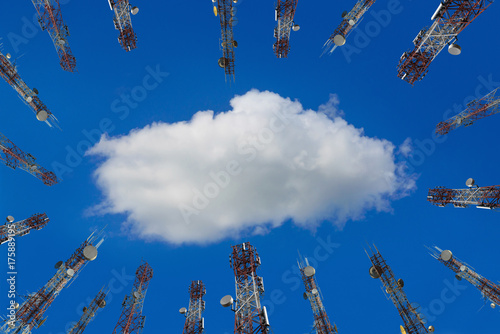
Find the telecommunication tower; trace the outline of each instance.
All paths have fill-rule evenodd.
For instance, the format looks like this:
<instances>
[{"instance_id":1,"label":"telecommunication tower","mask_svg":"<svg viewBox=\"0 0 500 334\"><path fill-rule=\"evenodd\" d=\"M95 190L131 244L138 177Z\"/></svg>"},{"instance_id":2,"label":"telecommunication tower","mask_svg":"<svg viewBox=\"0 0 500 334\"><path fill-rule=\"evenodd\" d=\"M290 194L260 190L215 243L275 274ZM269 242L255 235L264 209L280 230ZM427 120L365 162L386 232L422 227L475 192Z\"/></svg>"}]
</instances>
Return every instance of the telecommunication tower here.
<instances>
[{"instance_id":1,"label":"telecommunication tower","mask_svg":"<svg viewBox=\"0 0 500 334\"><path fill-rule=\"evenodd\" d=\"M289 42L291 30L296 31L300 29L299 25L294 23L294 17L298 1L299 0L278 0L275 11L275 21L277 21L277 25L274 29L274 37L277 39L273 46L274 52L278 58L287 58L290 48Z\"/></svg>"},{"instance_id":2,"label":"telecommunication tower","mask_svg":"<svg viewBox=\"0 0 500 334\"><path fill-rule=\"evenodd\" d=\"M49 221L49 219L45 213L35 214L28 218L14 223L14 217L10 216L7 216L7 224L0 226L0 245L8 241L10 237L16 236L17 237L23 236L27 234L32 230L39 230L43 228Z\"/></svg>"},{"instance_id":3,"label":"telecommunication tower","mask_svg":"<svg viewBox=\"0 0 500 334\"><path fill-rule=\"evenodd\" d=\"M224 296L220 302L223 307L227 307L231 306L231 310L235 312L235 323L234 334L255 334L260 333L265 334L269 333L269 322L266 307L261 305L261 298L264 293L264 286L262 277L257 276L256 272L261 263L260 258L255 248L247 242L239 245L232 246L232 253L230 257L230 264L233 269L235 277L236 297L235 302L230 295Z\"/></svg>"},{"instance_id":4,"label":"telecommunication tower","mask_svg":"<svg viewBox=\"0 0 500 334\"><path fill-rule=\"evenodd\" d=\"M63 69L70 72L74 72L76 69L76 62L75 58L72 54L68 41L69 33L68 28L65 24L62 17L59 1L57 0L32 0L32 2L35 7L38 14L40 26L42 30L47 30L53 42L60 60L60 64Z\"/></svg>"},{"instance_id":5,"label":"telecommunication tower","mask_svg":"<svg viewBox=\"0 0 500 334\"><path fill-rule=\"evenodd\" d=\"M445 121L439 123L436 128L436 134L444 135L453 130L461 126L466 127L472 125L475 121L500 112L500 96L497 95L499 88L497 88L481 98L474 100L467 104L467 108L459 114Z\"/></svg>"},{"instance_id":6,"label":"telecommunication tower","mask_svg":"<svg viewBox=\"0 0 500 334\"><path fill-rule=\"evenodd\" d=\"M237 41L234 40L233 33L233 27L238 23L238 19L236 17L236 7L233 7L233 0L212 0L213 4L213 9L215 16L219 15L221 28L221 37L220 44L224 55L218 60L218 65L225 70L225 78L230 81L235 77L234 67L235 57L234 50L238 45Z\"/></svg>"},{"instance_id":7,"label":"telecommunication tower","mask_svg":"<svg viewBox=\"0 0 500 334\"><path fill-rule=\"evenodd\" d=\"M359 23L362 19L362 17L368 10L373 4L376 0L358 0L353 9L349 12L343 11L342 16L343 20L326 42L325 41L323 54L330 49L329 53L331 53L335 50L337 46L341 46L345 44L346 39L349 34Z\"/></svg>"},{"instance_id":8,"label":"telecommunication tower","mask_svg":"<svg viewBox=\"0 0 500 334\"><path fill-rule=\"evenodd\" d=\"M20 99L32 109L35 114L37 119L44 122L51 127L54 126L59 128L55 117L38 97L38 93L37 89L30 89L21 78L18 73L15 66L10 62L11 54L3 55L0 51L0 75L18 94Z\"/></svg>"},{"instance_id":9,"label":"telecommunication tower","mask_svg":"<svg viewBox=\"0 0 500 334\"><path fill-rule=\"evenodd\" d=\"M96 259L97 255L97 250L104 240L101 236L102 232L94 231L79 247L66 262L60 261L56 263L55 267L57 270L56 274L37 292L30 295L17 309L15 316L15 321L8 321L0 328L0 332L16 334L20 333L25 334L29 334L33 328L39 328L46 320L43 316L45 312L59 294L63 288L68 287L77 277L80 272L88 262Z\"/></svg>"},{"instance_id":10,"label":"telecommunication tower","mask_svg":"<svg viewBox=\"0 0 500 334\"><path fill-rule=\"evenodd\" d=\"M135 15L139 12L139 8L131 6L128 0L108 0L109 5L111 10L114 12L114 16L113 20L115 29L119 31L119 35L118 40L120 44L125 51L130 51L136 48L137 37L132 27L131 17L130 14Z\"/></svg>"},{"instance_id":11,"label":"telecommunication tower","mask_svg":"<svg viewBox=\"0 0 500 334\"><path fill-rule=\"evenodd\" d=\"M80 319L70 330L67 334L79 334L83 333L87 325L92 321L96 314L99 308L104 308L106 305L105 297L106 299L107 292L103 292L102 288L90 303L88 307L83 307L83 313Z\"/></svg>"},{"instance_id":12,"label":"telecommunication tower","mask_svg":"<svg viewBox=\"0 0 500 334\"><path fill-rule=\"evenodd\" d=\"M435 246L434 249L428 248L432 256L451 270L456 274L455 277L459 280L464 279L476 287L481 293L484 299L491 302L490 306L493 308L500 305L500 286L493 283L475 272L473 268L467 264L454 257L450 250L442 250Z\"/></svg>"},{"instance_id":13,"label":"telecommunication tower","mask_svg":"<svg viewBox=\"0 0 500 334\"><path fill-rule=\"evenodd\" d=\"M205 301L203 301L203 297L206 292L205 286L202 281L198 280L199 281L192 281L189 291L190 295L189 308L183 307L178 311L186 317L185 326L184 324L183 334L202 334L204 331L204 319L202 315L205 309Z\"/></svg>"},{"instance_id":14,"label":"telecommunication tower","mask_svg":"<svg viewBox=\"0 0 500 334\"><path fill-rule=\"evenodd\" d=\"M338 332L335 324L332 326L322 302L321 292L315 278L315 268L309 265L307 258L305 258L305 266L303 261L298 262L298 266L300 270L302 279L304 283L306 291L304 294L304 299L308 299L314 314L314 327L316 331L316 334L337 334Z\"/></svg>"},{"instance_id":15,"label":"telecommunication tower","mask_svg":"<svg viewBox=\"0 0 500 334\"><path fill-rule=\"evenodd\" d=\"M153 276L153 270L147 262L143 261L136 271L136 275L131 294L126 296L122 304L122 312L117 324L113 330L113 334L121 333L122 334L137 334L141 333L144 327L145 318L142 314L144 301L149 283Z\"/></svg>"},{"instance_id":16,"label":"telecommunication tower","mask_svg":"<svg viewBox=\"0 0 500 334\"><path fill-rule=\"evenodd\" d=\"M414 303L411 305L403 289L404 281L401 279L396 280L391 268L388 266L376 247L375 246L373 251L370 246L369 248L371 255L367 254L369 257L372 264L369 270L370 276L375 279L380 279L385 289L386 294L396 307L403 321L403 326L400 327L402 334L420 334L434 332L434 326L425 327L426 321L421 313L418 312L419 310L418 304Z\"/></svg>"},{"instance_id":17,"label":"telecommunication tower","mask_svg":"<svg viewBox=\"0 0 500 334\"><path fill-rule=\"evenodd\" d=\"M36 159L30 154L24 152L2 134L0 132L0 159L5 165L14 169L19 168L26 171L41 180L45 184L49 186L56 184L58 180L55 174L36 164Z\"/></svg>"},{"instance_id":18,"label":"telecommunication tower","mask_svg":"<svg viewBox=\"0 0 500 334\"><path fill-rule=\"evenodd\" d=\"M475 183L474 179L470 178L465 182L469 189L451 189L440 187L429 189L427 200L432 204L440 207L444 207L448 204L453 204L455 208L464 208L470 205L474 205L478 208L485 209L494 209L500 207L500 185L482 187L478 187Z\"/></svg>"},{"instance_id":19,"label":"telecommunication tower","mask_svg":"<svg viewBox=\"0 0 500 334\"><path fill-rule=\"evenodd\" d=\"M453 55L459 55L461 52L461 47L456 43L458 34L493 3L488 0L442 0L431 18L432 25L421 30L413 41L414 49L406 52L401 56L398 66L398 77L412 85L418 80L422 80L427 73L431 63L444 47L448 45L448 52Z\"/></svg>"}]
</instances>

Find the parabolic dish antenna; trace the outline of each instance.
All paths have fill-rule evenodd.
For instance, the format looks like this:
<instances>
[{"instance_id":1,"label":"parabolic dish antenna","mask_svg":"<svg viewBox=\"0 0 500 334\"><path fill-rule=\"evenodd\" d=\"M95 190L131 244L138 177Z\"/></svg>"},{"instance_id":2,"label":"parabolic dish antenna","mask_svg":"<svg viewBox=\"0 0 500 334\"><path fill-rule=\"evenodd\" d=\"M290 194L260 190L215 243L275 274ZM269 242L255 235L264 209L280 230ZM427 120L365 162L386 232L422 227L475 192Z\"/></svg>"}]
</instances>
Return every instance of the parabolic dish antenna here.
<instances>
[{"instance_id":1,"label":"parabolic dish antenna","mask_svg":"<svg viewBox=\"0 0 500 334\"><path fill-rule=\"evenodd\" d=\"M461 52L461 47L459 45L455 44L450 44L448 48L448 52L452 55L459 55Z\"/></svg>"},{"instance_id":2,"label":"parabolic dish antenna","mask_svg":"<svg viewBox=\"0 0 500 334\"><path fill-rule=\"evenodd\" d=\"M26 98L26 102L31 103L33 100L34 99L30 96L29 96L27 97Z\"/></svg>"},{"instance_id":3,"label":"parabolic dish antenna","mask_svg":"<svg viewBox=\"0 0 500 334\"><path fill-rule=\"evenodd\" d=\"M96 259L97 255L97 249L95 246L91 245L87 245L83 250L83 254L86 259L90 261L92 261Z\"/></svg>"},{"instance_id":4,"label":"parabolic dish antenna","mask_svg":"<svg viewBox=\"0 0 500 334\"><path fill-rule=\"evenodd\" d=\"M295 23L292 27L293 32L294 31L296 31L300 30L300 25L296 24Z\"/></svg>"},{"instance_id":5,"label":"parabolic dish antenna","mask_svg":"<svg viewBox=\"0 0 500 334\"><path fill-rule=\"evenodd\" d=\"M10 215L6 217L7 221L7 222L12 223L14 221L14 217Z\"/></svg>"},{"instance_id":6,"label":"parabolic dish antenna","mask_svg":"<svg viewBox=\"0 0 500 334\"><path fill-rule=\"evenodd\" d=\"M54 268L57 269L58 269L62 266L63 262L64 261L59 261L55 264Z\"/></svg>"},{"instance_id":7,"label":"parabolic dish antenna","mask_svg":"<svg viewBox=\"0 0 500 334\"><path fill-rule=\"evenodd\" d=\"M133 297L136 299L138 299L142 296L141 295L138 291L134 291L133 293Z\"/></svg>"},{"instance_id":8,"label":"parabolic dish antenna","mask_svg":"<svg viewBox=\"0 0 500 334\"><path fill-rule=\"evenodd\" d=\"M345 37L339 34L338 34L334 36L333 41L335 45L340 46L344 45L346 41Z\"/></svg>"},{"instance_id":9,"label":"parabolic dish antenna","mask_svg":"<svg viewBox=\"0 0 500 334\"><path fill-rule=\"evenodd\" d=\"M181 314L185 314L187 311L188 310L184 307L183 307L179 309L179 313Z\"/></svg>"},{"instance_id":10,"label":"parabolic dish antenna","mask_svg":"<svg viewBox=\"0 0 500 334\"><path fill-rule=\"evenodd\" d=\"M306 301L308 299L307 294L305 291L303 294L303 297Z\"/></svg>"},{"instance_id":11,"label":"parabolic dish antenna","mask_svg":"<svg viewBox=\"0 0 500 334\"><path fill-rule=\"evenodd\" d=\"M444 262L449 261L452 257L452 252L449 250L445 250L441 252L440 257Z\"/></svg>"},{"instance_id":12,"label":"parabolic dish antenna","mask_svg":"<svg viewBox=\"0 0 500 334\"><path fill-rule=\"evenodd\" d=\"M460 266L460 271L463 272L467 270L467 267L465 265L461 265L463 266Z\"/></svg>"},{"instance_id":13,"label":"parabolic dish antenna","mask_svg":"<svg viewBox=\"0 0 500 334\"><path fill-rule=\"evenodd\" d=\"M467 188L468 186L469 188L474 186L475 184L475 180L473 178L468 178L470 179L467 179L466 184Z\"/></svg>"},{"instance_id":14,"label":"parabolic dish antenna","mask_svg":"<svg viewBox=\"0 0 500 334\"><path fill-rule=\"evenodd\" d=\"M496 306L496 304L494 303L492 303L490 304L491 308L495 308Z\"/></svg>"},{"instance_id":15,"label":"parabolic dish antenna","mask_svg":"<svg viewBox=\"0 0 500 334\"><path fill-rule=\"evenodd\" d=\"M432 325L428 327L428 331L430 332L434 332L434 328Z\"/></svg>"},{"instance_id":16,"label":"parabolic dish antenna","mask_svg":"<svg viewBox=\"0 0 500 334\"><path fill-rule=\"evenodd\" d=\"M380 278L380 275L374 266L371 266L369 270L369 273L372 278L376 279Z\"/></svg>"},{"instance_id":17,"label":"parabolic dish antenna","mask_svg":"<svg viewBox=\"0 0 500 334\"><path fill-rule=\"evenodd\" d=\"M106 306L106 302L104 299L102 300L98 303L99 308L104 308Z\"/></svg>"},{"instance_id":18,"label":"parabolic dish antenna","mask_svg":"<svg viewBox=\"0 0 500 334\"><path fill-rule=\"evenodd\" d=\"M132 6L131 13L132 15L136 15L139 11L139 8L135 6L133 8Z\"/></svg>"},{"instance_id":19,"label":"parabolic dish antenna","mask_svg":"<svg viewBox=\"0 0 500 334\"><path fill-rule=\"evenodd\" d=\"M70 268L66 270L66 274L71 277L73 277L75 273L76 272L72 269Z\"/></svg>"},{"instance_id":20,"label":"parabolic dish antenna","mask_svg":"<svg viewBox=\"0 0 500 334\"><path fill-rule=\"evenodd\" d=\"M304 275L308 277L312 277L315 273L315 271L314 267L310 266L306 266L304 269Z\"/></svg>"},{"instance_id":21,"label":"parabolic dish antenna","mask_svg":"<svg viewBox=\"0 0 500 334\"><path fill-rule=\"evenodd\" d=\"M401 278L397 280L397 283L400 288L403 288L404 287L404 283L403 278L402 280Z\"/></svg>"},{"instance_id":22,"label":"parabolic dish antenna","mask_svg":"<svg viewBox=\"0 0 500 334\"><path fill-rule=\"evenodd\" d=\"M354 26L356 22L354 19L351 19L348 21L349 25Z\"/></svg>"},{"instance_id":23,"label":"parabolic dish antenna","mask_svg":"<svg viewBox=\"0 0 500 334\"><path fill-rule=\"evenodd\" d=\"M313 295L317 295L318 294L318 290L315 288L314 287L311 291L311 292Z\"/></svg>"},{"instance_id":24,"label":"parabolic dish antenna","mask_svg":"<svg viewBox=\"0 0 500 334\"><path fill-rule=\"evenodd\" d=\"M456 274L455 277L459 282L460 280L461 282L462 278L460 275Z\"/></svg>"},{"instance_id":25,"label":"parabolic dish antenna","mask_svg":"<svg viewBox=\"0 0 500 334\"><path fill-rule=\"evenodd\" d=\"M48 115L47 111L43 110L39 110L37 114L36 113L36 117L39 121L43 121L42 122L47 120L48 116Z\"/></svg>"},{"instance_id":26,"label":"parabolic dish antenna","mask_svg":"<svg viewBox=\"0 0 500 334\"><path fill-rule=\"evenodd\" d=\"M224 307L227 307L232 305L234 301L231 295L226 295L220 300L220 304Z\"/></svg>"}]
</instances>

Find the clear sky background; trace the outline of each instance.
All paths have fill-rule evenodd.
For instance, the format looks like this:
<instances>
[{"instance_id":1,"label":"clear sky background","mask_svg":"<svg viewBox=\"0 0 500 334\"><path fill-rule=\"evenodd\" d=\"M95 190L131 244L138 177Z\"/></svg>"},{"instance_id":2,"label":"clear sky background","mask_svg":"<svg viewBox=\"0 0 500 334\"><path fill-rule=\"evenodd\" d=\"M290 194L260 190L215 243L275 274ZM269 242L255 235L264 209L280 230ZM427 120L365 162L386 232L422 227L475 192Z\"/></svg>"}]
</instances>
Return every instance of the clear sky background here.
<instances>
[{"instance_id":1,"label":"clear sky background","mask_svg":"<svg viewBox=\"0 0 500 334\"><path fill-rule=\"evenodd\" d=\"M314 319L296 269L297 251L312 259L330 320L338 325L339 333L399 333L400 316L381 290L381 283L368 277L370 262L365 253L366 243L375 243L397 277L403 278L408 299L420 304L437 334L497 333L498 310L485 305L478 290L463 281L457 284L451 271L427 254L424 244L448 249L492 281L500 280L498 257L499 212L475 209L438 208L425 201L429 187L464 188L466 179L472 176L480 186L499 184L497 139L499 116L492 116L466 128L457 129L444 138L432 137L437 123L459 111L471 99L482 96L500 85L499 4L493 4L458 36L463 54L451 57L445 49L431 65L427 76L413 87L395 76L400 55L411 47L416 34L427 25L439 2L377 0L343 48L320 58L323 44L341 21L341 12L353 8L355 1L315 2L299 1L295 19L302 29L292 33L289 59L277 59L273 53L274 3L267 1L240 0L237 5L235 83L225 83L223 68L218 68L220 27L209 2L136 1L141 11L131 19L139 40L137 49L126 53L118 44L108 4L104 0L88 3L61 0L62 14L71 34L69 42L77 61L78 73L63 72L48 33L31 24L34 6L27 0L12 2L1 12L3 53L11 53L21 76L60 121L62 132L40 123L6 83L0 83L2 122L0 131L47 169L58 171L62 183L49 187L22 170L0 169L0 200L3 215L13 215L18 221L38 212L46 212L51 222L43 229L16 240L17 284L19 293L37 292L55 272L54 263L67 259L95 228L108 227L97 259L89 264L71 286L61 292L45 315L49 318L36 333L65 334L68 324L79 319L82 307L104 286L111 287L108 304L87 328L86 333L111 333L120 315L122 299L131 291L134 272L144 258L155 270L142 312L146 317L144 333L182 333L184 320L177 310L188 305L190 281L201 280L207 285L205 320L206 333L232 333L235 315L218 304L221 296L234 293L234 276L228 260L232 245L248 241L256 247L263 262L258 273L265 278L265 299L273 332L310 333ZM193 186L201 189L210 181L210 172L219 172L233 158L241 163L242 171L187 225L175 204L191 203ZM293 121L250 159L236 150L243 141L258 138L276 109L291 111ZM140 89L154 83L149 71L161 71L154 89ZM2 303L6 305L7 285L2 282ZM128 106L122 98L136 94ZM103 131L109 136L97 146ZM92 146L94 154L83 155ZM7 268L6 245L3 266Z\"/></svg>"}]
</instances>

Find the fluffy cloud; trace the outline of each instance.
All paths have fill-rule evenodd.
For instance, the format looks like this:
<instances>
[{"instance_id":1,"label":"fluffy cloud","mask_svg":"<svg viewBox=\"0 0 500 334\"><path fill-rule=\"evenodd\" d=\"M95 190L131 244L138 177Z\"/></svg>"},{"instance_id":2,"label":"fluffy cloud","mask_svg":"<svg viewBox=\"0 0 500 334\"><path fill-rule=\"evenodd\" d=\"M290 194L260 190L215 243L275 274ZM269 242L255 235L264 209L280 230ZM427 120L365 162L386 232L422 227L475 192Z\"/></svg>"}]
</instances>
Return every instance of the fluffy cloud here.
<instances>
[{"instance_id":1,"label":"fluffy cloud","mask_svg":"<svg viewBox=\"0 0 500 334\"><path fill-rule=\"evenodd\" d=\"M262 234L290 219L299 226L313 228L326 219L341 227L348 220L361 219L367 210L388 211L391 200L406 195L416 183L404 173L404 167L394 162L394 146L388 141L364 136L362 129L357 129L338 116L331 118L326 115L342 115L337 109L338 100L335 95L330 95L330 101L320 107L320 112L305 110L299 102L284 98L272 92L252 90L244 95L234 97L230 102L232 110L215 114L211 110L197 112L189 122L167 123L154 123L142 129L137 129L124 136L113 138L104 138L86 153L103 157L95 173L96 182L104 194L104 201L93 209L99 213L125 213L128 218L123 227L142 238L162 239L174 244L214 242L225 238L246 234Z\"/></svg>"}]
</instances>

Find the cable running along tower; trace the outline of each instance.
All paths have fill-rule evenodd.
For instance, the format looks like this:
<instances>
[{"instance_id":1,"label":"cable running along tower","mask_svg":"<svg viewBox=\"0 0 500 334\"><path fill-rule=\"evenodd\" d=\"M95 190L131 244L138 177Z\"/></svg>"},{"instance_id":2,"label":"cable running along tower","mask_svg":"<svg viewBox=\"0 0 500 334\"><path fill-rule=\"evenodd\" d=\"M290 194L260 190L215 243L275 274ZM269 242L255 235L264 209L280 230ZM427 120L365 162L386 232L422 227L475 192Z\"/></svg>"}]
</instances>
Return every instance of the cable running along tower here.
<instances>
[{"instance_id":1,"label":"cable running along tower","mask_svg":"<svg viewBox=\"0 0 500 334\"><path fill-rule=\"evenodd\" d=\"M431 18L434 24L421 30L413 41L414 45L414 49L406 52L401 56L398 66L398 77L412 85L418 80L422 80L427 73L431 63L447 44L450 55L459 55L461 52L461 47L456 43L458 34L493 3L488 0L442 0L437 9Z\"/></svg>"},{"instance_id":2,"label":"cable running along tower","mask_svg":"<svg viewBox=\"0 0 500 334\"><path fill-rule=\"evenodd\" d=\"M367 254L369 257L372 264L369 270L369 273L372 278L381 280L387 296L393 303L396 307L403 321L403 326L401 326L401 333L412 334L420 334L434 332L434 326L425 327L426 321L421 313L418 312L419 308L417 303L411 304L410 303L403 289L404 281L401 279L396 280L391 268L388 266L376 247L375 246L373 251L369 246L369 250L372 255Z\"/></svg>"},{"instance_id":3,"label":"cable running along tower","mask_svg":"<svg viewBox=\"0 0 500 334\"><path fill-rule=\"evenodd\" d=\"M302 260L297 264L301 273L302 280L304 283L306 292L304 294L304 299L309 299L314 316L314 327L317 334L337 334L338 332L335 324L332 326L322 302L321 292L315 278L315 268L309 265L307 258L305 258L305 266Z\"/></svg>"},{"instance_id":4,"label":"cable running along tower","mask_svg":"<svg viewBox=\"0 0 500 334\"><path fill-rule=\"evenodd\" d=\"M429 189L427 200L432 204L440 207L444 207L448 204L453 204L455 208L464 208L471 205L475 205L476 208L487 209L495 209L500 207L500 185L482 187L478 187L475 183L474 179L470 178L465 182L469 189L451 189L440 187Z\"/></svg>"},{"instance_id":5,"label":"cable running along tower","mask_svg":"<svg viewBox=\"0 0 500 334\"><path fill-rule=\"evenodd\" d=\"M106 304L105 300L107 293L103 292L102 288L90 303L88 307L83 307L83 313L80 319L70 330L67 334L79 334L83 333L87 325L92 321L96 314L99 308L104 308Z\"/></svg>"},{"instance_id":6,"label":"cable running along tower","mask_svg":"<svg viewBox=\"0 0 500 334\"><path fill-rule=\"evenodd\" d=\"M435 134L444 135L461 126L466 127L472 125L475 121L495 114L500 112L500 97L498 93L499 88L498 87L483 97L472 101L467 104L467 108L459 114L445 121L439 123L436 128Z\"/></svg>"},{"instance_id":7,"label":"cable running along tower","mask_svg":"<svg viewBox=\"0 0 500 334\"><path fill-rule=\"evenodd\" d=\"M63 288L68 287L77 277L81 270L85 267L88 262L96 259L97 255L97 250L104 240L101 236L102 231L97 234L95 230L76 250L66 262L60 261L56 263L55 267L57 271L53 277L37 292L29 295L27 299L18 307L15 317L15 321L8 321L0 328L0 332L8 334L29 334L33 328L39 328L46 320L43 316L45 312L59 294Z\"/></svg>"},{"instance_id":8,"label":"cable running along tower","mask_svg":"<svg viewBox=\"0 0 500 334\"><path fill-rule=\"evenodd\" d=\"M290 46L289 43L291 30L296 31L300 29L299 25L294 23L294 17L298 1L299 0L278 0L277 5L275 11L275 21L277 21L277 25L274 29L274 37L277 39L273 46L274 52L278 58L287 58L290 50Z\"/></svg>"},{"instance_id":9,"label":"cable running along tower","mask_svg":"<svg viewBox=\"0 0 500 334\"><path fill-rule=\"evenodd\" d=\"M238 44L234 39L233 34L233 28L238 22L236 15L236 7L233 7L233 0L212 0L214 7L214 14L220 18L221 34L220 45L224 54L218 61L218 65L222 68L224 68L226 80L234 80L235 76L234 68L235 66L235 57L234 50Z\"/></svg>"},{"instance_id":10,"label":"cable running along tower","mask_svg":"<svg viewBox=\"0 0 500 334\"><path fill-rule=\"evenodd\" d=\"M199 281L192 281L189 291L190 295L189 308L183 307L178 311L186 317L185 326L184 324L183 334L202 334L204 331L204 319L202 315L205 309L205 301L203 301L203 297L206 292L205 286L202 281L198 280Z\"/></svg>"},{"instance_id":11,"label":"cable running along tower","mask_svg":"<svg viewBox=\"0 0 500 334\"><path fill-rule=\"evenodd\" d=\"M149 283L153 276L153 271L147 262L143 261L136 271L136 276L131 294L126 296L122 304L122 312L119 318L118 322L113 331L113 334L138 334L142 332L144 326L145 318L142 314L144 301Z\"/></svg>"},{"instance_id":12,"label":"cable running along tower","mask_svg":"<svg viewBox=\"0 0 500 334\"><path fill-rule=\"evenodd\" d=\"M113 20L115 29L119 31L119 35L118 40L120 44L125 51L130 51L136 48L137 37L132 27L131 17L130 14L135 15L139 12L139 8L131 6L128 0L108 0L109 5L111 10L114 12L114 16Z\"/></svg>"},{"instance_id":13,"label":"cable running along tower","mask_svg":"<svg viewBox=\"0 0 500 334\"><path fill-rule=\"evenodd\" d=\"M231 310L235 311L235 323L234 334L265 334L269 333L269 322L266 307L261 305L261 298L264 293L264 286L262 277L257 276L256 272L261 263L260 258L255 248L248 242L239 245L232 246L232 253L230 257L230 264L233 269L235 277L236 295L236 301L229 295L223 297L220 302L222 306L226 307L231 306Z\"/></svg>"},{"instance_id":14,"label":"cable running along tower","mask_svg":"<svg viewBox=\"0 0 500 334\"><path fill-rule=\"evenodd\" d=\"M62 17L59 1L57 0L32 0L32 2L35 7L38 14L40 26L42 30L47 30L53 42L60 60L61 67L66 71L72 72L76 71L76 60L71 51L68 41L69 33L68 28L65 24Z\"/></svg>"},{"instance_id":15,"label":"cable running along tower","mask_svg":"<svg viewBox=\"0 0 500 334\"><path fill-rule=\"evenodd\" d=\"M13 169L19 168L31 174L41 180L45 184L49 186L56 184L58 180L55 174L36 164L36 158L29 154L24 152L2 134L0 132L0 161L4 163L7 166Z\"/></svg>"},{"instance_id":16,"label":"cable running along tower","mask_svg":"<svg viewBox=\"0 0 500 334\"><path fill-rule=\"evenodd\" d=\"M45 213L35 214L28 218L14 223L14 217L10 216L7 216L7 224L0 226L0 244L6 243L9 239L9 235L17 237L23 236L27 234L32 230L39 230L46 226L49 221L49 219Z\"/></svg>"}]
</instances>

